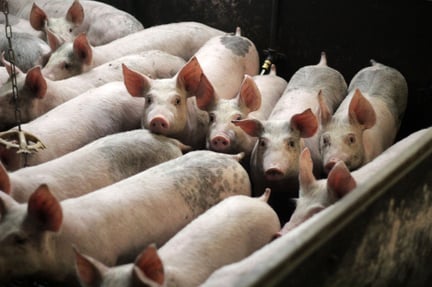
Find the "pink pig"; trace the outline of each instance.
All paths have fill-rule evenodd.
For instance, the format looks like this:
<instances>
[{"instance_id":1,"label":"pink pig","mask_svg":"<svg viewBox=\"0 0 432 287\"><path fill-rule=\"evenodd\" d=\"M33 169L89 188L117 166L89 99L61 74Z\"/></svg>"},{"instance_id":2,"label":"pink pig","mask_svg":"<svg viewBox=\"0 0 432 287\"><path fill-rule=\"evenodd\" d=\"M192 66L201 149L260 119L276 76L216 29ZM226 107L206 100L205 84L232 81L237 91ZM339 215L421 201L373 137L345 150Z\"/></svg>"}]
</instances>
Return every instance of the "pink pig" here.
<instances>
[{"instance_id":1,"label":"pink pig","mask_svg":"<svg viewBox=\"0 0 432 287\"><path fill-rule=\"evenodd\" d=\"M78 246L82 252L97 259L107 265L124 264L133 261L137 254L151 243L161 246L191 221L214 205L228 197L235 195L250 195L250 186L248 174L239 163L242 155L229 155L207 151L192 151L184 155L153 167L128 178L85 195L59 202L50 192L46 185L42 185L31 195L27 204L19 204L5 193L0 193L0 281L11 277L28 276L37 276L67 282L75 278L73 245ZM270 235L264 235L265 240L269 240ZM277 227L271 224L273 230Z\"/></svg>"},{"instance_id":2,"label":"pink pig","mask_svg":"<svg viewBox=\"0 0 432 287\"><path fill-rule=\"evenodd\" d=\"M225 32L197 22L180 22L154 26L134 33L100 46L92 47L89 42L85 34L81 34L76 37L72 43L65 43L56 49L52 54L48 62L42 70L44 75L49 76L54 80L62 79L85 72L97 66L126 55L134 54L149 50L157 49L182 58L187 61L191 58L206 41L215 36L224 34Z\"/></svg>"},{"instance_id":3,"label":"pink pig","mask_svg":"<svg viewBox=\"0 0 432 287\"><path fill-rule=\"evenodd\" d=\"M348 91L348 95L335 112L333 116L326 110L325 105L322 109L325 119L323 132L320 138L320 150L325 170L329 172L335 163L342 159L350 170L355 170L370 161L381 153L393 143L400 126L406 107L408 92L407 84L402 74L395 69L373 61L372 65L361 70L351 80Z\"/></svg>"},{"instance_id":4,"label":"pink pig","mask_svg":"<svg viewBox=\"0 0 432 287\"><path fill-rule=\"evenodd\" d=\"M270 192L268 189L260 198L238 195L227 198L211 208L187 225L158 250L152 245L142 251L133 264L129 264L110 268L104 265L93 258L76 253L76 263L77 271L82 286L91 287L103 286L108 287L121 286L125 287L144 286L175 286L182 287L199 286L215 270L225 265L242 259L271 241L280 224L276 213L266 202Z\"/></svg>"},{"instance_id":5,"label":"pink pig","mask_svg":"<svg viewBox=\"0 0 432 287\"><path fill-rule=\"evenodd\" d=\"M299 164L299 197L296 201L296 208L288 222L283 227L279 234L282 235L288 232L314 215L343 197L356 187L356 181L350 174L348 170L342 161L338 162L329 173L327 179L317 180L316 179L313 173L313 164L309 149L305 148L300 155Z\"/></svg>"},{"instance_id":6,"label":"pink pig","mask_svg":"<svg viewBox=\"0 0 432 287\"><path fill-rule=\"evenodd\" d=\"M273 108L280 97L287 84L284 79L276 75L275 65L269 75L257 75L253 77L245 75L239 91L236 97L231 99L220 99L214 96L207 109L209 113L210 121L209 131L207 137L206 148L215 151L229 153L245 152L247 156L249 156L256 142L256 138L249 135L239 127L232 123L233 120L241 120L247 118L255 118L261 120L266 120Z\"/></svg>"},{"instance_id":7,"label":"pink pig","mask_svg":"<svg viewBox=\"0 0 432 287\"><path fill-rule=\"evenodd\" d=\"M210 38L194 55L197 59L203 71L213 88L215 97L220 98L229 99L235 97L243 80L245 74L252 76L257 75L259 68L259 57L258 52L253 42L249 39L241 35L240 27L237 27L235 35L226 34Z\"/></svg>"},{"instance_id":8,"label":"pink pig","mask_svg":"<svg viewBox=\"0 0 432 287\"><path fill-rule=\"evenodd\" d=\"M49 29L64 42L71 42L75 36L81 33L86 33L91 44L96 46L105 44L127 35L144 29L143 25L132 15L113 6L99 1L82 1L74 0L72 3L63 1L52 1L53 2L61 2L65 7L69 7L66 13L59 17L51 17L49 11L45 11L34 2L31 10L29 19L32 26L35 30L42 31Z\"/></svg>"},{"instance_id":9,"label":"pink pig","mask_svg":"<svg viewBox=\"0 0 432 287\"><path fill-rule=\"evenodd\" d=\"M338 161L330 171L326 179L316 180L312 172L312 164L309 151L305 148L300 158L300 170L299 174L300 188L300 196L297 202L297 206L291 217L290 221L285 224L280 234L284 234L290 231L317 213L341 199L355 188L368 182L370 178L377 174L387 166L395 162L401 153L410 148L414 143L432 139L432 128L427 128L415 132L397 142L391 146L373 160L354 171L350 172L343 161Z\"/></svg>"},{"instance_id":10,"label":"pink pig","mask_svg":"<svg viewBox=\"0 0 432 287\"><path fill-rule=\"evenodd\" d=\"M320 156L318 150L318 139L316 135L320 127L320 101L326 101L330 107L336 107L346 94L346 82L339 72L327 66L326 55L322 53L320 62L316 65L305 66L298 70L291 78L283 94L276 104L267 120L248 119L234 122L250 135L259 138L252 152L250 165L252 181L254 185L254 192L262 192L265 187L269 187L275 192L281 191L296 195L298 188L298 158L305 144L311 150L314 161L320 162ZM312 140L307 141L308 137Z\"/></svg>"},{"instance_id":11,"label":"pink pig","mask_svg":"<svg viewBox=\"0 0 432 287\"><path fill-rule=\"evenodd\" d=\"M177 140L154 134L144 129L137 129L130 131L117 133L100 138L76 150L41 164L20 169L8 174L0 163L0 180L3 187L1 190L9 194L18 202L26 202L35 189L42 184L47 184L52 194L59 200L80 196L119 181L158 164L181 156L183 151L188 151L189 147L182 144Z\"/></svg>"},{"instance_id":12,"label":"pink pig","mask_svg":"<svg viewBox=\"0 0 432 287\"><path fill-rule=\"evenodd\" d=\"M146 97L142 126L149 129L153 132L162 134L176 138L194 148L203 148L205 144L205 138L207 131L209 118L205 111L209 106L213 97L219 97L233 98L238 91L245 73L251 73L256 74L258 70L258 55L255 47L249 39L237 35L229 35L215 36L205 43L176 76L169 80L153 80L145 75L136 72L125 66L124 71L124 79L126 87L132 96ZM227 78L227 68L230 74Z\"/></svg>"},{"instance_id":13,"label":"pink pig","mask_svg":"<svg viewBox=\"0 0 432 287\"><path fill-rule=\"evenodd\" d=\"M85 73L59 81L53 81L43 76L41 72L41 68L37 66L31 69L25 74L19 71L17 75L18 91L20 98L21 123L26 123L47 112L57 106L89 90L103 85L109 82L123 80L123 76L120 65L125 64L153 78L166 78L171 77L183 66L185 62L182 58L168 54L164 52L156 50L151 50L134 55L128 55L99 66ZM14 107L8 104L12 95L12 85L10 80L7 84L0 88L0 131L13 127L16 123ZM6 67L10 70L10 63L4 62Z\"/></svg>"},{"instance_id":14,"label":"pink pig","mask_svg":"<svg viewBox=\"0 0 432 287\"><path fill-rule=\"evenodd\" d=\"M144 97L145 101L144 110L141 123L142 127L150 130L155 133L161 134L175 138L195 149L199 149L205 147L205 140L208 124L208 116L206 112L199 109L198 106L204 106L209 97L213 93L213 89L209 81L203 72L195 56L172 78L168 79L153 79L143 74L134 71L123 65L124 83L129 93L134 97Z\"/></svg>"},{"instance_id":15,"label":"pink pig","mask_svg":"<svg viewBox=\"0 0 432 287\"><path fill-rule=\"evenodd\" d=\"M143 99L130 97L122 82L112 82L91 90L60 105L32 121L21 125L22 130L31 133L40 139L46 148L37 152L27 156L27 165L30 166L45 162L77 149L98 138L115 133L139 128L142 114ZM7 149L3 146L0 146L0 159L7 170L16 170L24 166L25 159L22 154L17 154L15 149Z\"/></svg>"}]
</instances>

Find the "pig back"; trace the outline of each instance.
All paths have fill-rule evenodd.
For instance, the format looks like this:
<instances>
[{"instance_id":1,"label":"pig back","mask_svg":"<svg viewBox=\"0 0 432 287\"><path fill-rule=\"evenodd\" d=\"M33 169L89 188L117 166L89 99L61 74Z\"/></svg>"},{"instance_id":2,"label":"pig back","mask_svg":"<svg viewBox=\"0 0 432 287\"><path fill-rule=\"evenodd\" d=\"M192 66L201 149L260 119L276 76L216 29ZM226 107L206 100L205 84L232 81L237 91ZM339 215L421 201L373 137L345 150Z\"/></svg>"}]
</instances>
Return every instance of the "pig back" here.
<instances>
[{"instance_id":1,"label":"pig back","mask_svg":"<svg viewBox=\"0 0 432 287\"><path fill-rule=\"evenodd\" d=\"M80 196L116 182L152 167L158 164L181 156L184 145L174 139L151 133L143 128L117 133L103 137L92 142L75 151L68 153L63 156L35 166L26 167L9 174L12 188L11 196L19 202L26 202L34 190L42 184L47 184L51 192L59 200Z\"/></svg>"},{"instance_id":2,"label":"pig back","mask_svg":"<svg viewBox=\"0 0 432 287\"><path fill-rule=\"evenodd\" d=\"M62 201L65 221L64 226L77 226L76 217L85 217L86 225L98 230L101 237L96 234L77 234L73 232L64 235L72 242L81 242L80 249L92 256L99 258L98 253L111 253L107 257L112 258L110 264L117 261L118 264L129 262L144 248L150 244L155 243L160 246L170 239L174 234L199 215L223 199L236 194L250 195L250 186L248 174L239 162L240 156L202 150L191 152L172 160L160 164L119 182L83 196ZM98 246L88 245L89 241L98 240ZM111 221L105 222L110 218L122 218L117 222ZM91 210L91 213L83 214L81 210ZM110 246L118 246L117 250L113 250ZM127 210L133 210L128 214Z\"/></svg>"},{"instance_id":3,"label":"pig back","mask_svg":"<svg viewBox=\"0 0 432 287\"><path fill-rule=\"evenodd\" d=\"M29 122L22 125L22 129L38 137L47 148L31 154L27 158L27 164L31 166L45 162L77 149L96 139L113 133L140 128L140 120L145 99L131 97L124 86L123 82L112 82L88 91L58 106L41 116ZM23 166L24 161L21 154L17 154L15 150L7 150L0 148L0 153L1 159L8 170L16 170ZM17 130L16 126L13 130Z\"/></svg>"},{"instance_id":4,"label":"pig back","mask_svg":"<svg viewBox=\"0 0 432 287\"><path fill-rule=\"evenodd\" d=\"M347 94L347 85L345 80L341 73L335 69L323 64L318 64L316 65L311 65L300 68L291 78L284 93L286 93L300 89L310 90L317 94L321 90L324 96L325 102L332 113L335 110Z\"/></svg>"},{"instance_id":5,"label":"pig back","mask_svg":"<svg viewBox=\"0 0 432 287\"><path fill-rule=\"evenodd\" d=\"M279 99L286 88L287 82L285 79L274 74L268 74L266 75L257 75L253 77L255 83L261 94L261 107L257 111L249 113L249 117L254 118L261 120L266 120Z\"/></svg>"},{"instance_id":6,"label":"pig back","mask_svg":"<svg viewBox=\"0 0 432 287\"><path fill-rule=\"evenodd\" d=\"M258 52L253 42L249 39L240 35L239 31L236 35L227 34L210 38L195 54L202 68L204 73L207 77L215 90L215 93L218 97L227 99L235 97L242 82L244 75L247 74L252 76L258 74L259 62L259 57Z\"/></svg>"},{"instance_id":7,"label":"pig back","mask_svg":"<svg viewBox=\"0 0 432 287\"><path fill-rule=\"evenodd\" d=\"M408 93L408 88L407 83L403 75L398 70L380 63L371 60L372 65L361 70L354 76L350 83L348 90L349 94L358 88L363 93L370 97L376 97L383 101L393 116L398 126L400 126L402 120L406 109Z\"/></svg>"}]
</instances>

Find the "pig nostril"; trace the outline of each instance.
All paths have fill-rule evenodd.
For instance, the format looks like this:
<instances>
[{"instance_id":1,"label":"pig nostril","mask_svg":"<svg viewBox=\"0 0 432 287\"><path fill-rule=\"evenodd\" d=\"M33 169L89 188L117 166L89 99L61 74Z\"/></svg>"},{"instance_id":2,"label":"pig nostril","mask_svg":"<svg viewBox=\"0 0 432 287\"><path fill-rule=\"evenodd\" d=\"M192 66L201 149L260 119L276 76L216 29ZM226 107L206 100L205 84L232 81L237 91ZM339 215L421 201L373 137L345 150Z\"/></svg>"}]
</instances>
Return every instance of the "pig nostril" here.
<instances>
[{"instance_id":1,"label":"pig nostril","mask_svg":"<svg viewBox=\"0 0 432 287\"><path fill-rule=\"evenodd\" d=\"M167 130L169 126L168 122L165 119L161 118L156 118L152 120L151 119L150 125L151 129L158 132L163 130Z\"/></svg>"},{"instance_id":2,"label":"pig nostril","mask_svg":"<svg viewBox=\"0 0 432 287\"><path fill-rule=\"evenodd\" d=\"M211 148L217 151L224 150L230 147L230 141L226 137L218 136L211 140Z\"/></svg>"},{"instance_id":3,"label":"pig nostril","mask_svg":"<svg viewBox=\"0 0 432 287\"><path fill-rule=\"evenodd\" d=\"M267 170L266 169L265 174L266 178L270 180L278 180L282 178L283 177L283 173L280 169L276 168L271 168Z\"/></svg>"}]
</instances>

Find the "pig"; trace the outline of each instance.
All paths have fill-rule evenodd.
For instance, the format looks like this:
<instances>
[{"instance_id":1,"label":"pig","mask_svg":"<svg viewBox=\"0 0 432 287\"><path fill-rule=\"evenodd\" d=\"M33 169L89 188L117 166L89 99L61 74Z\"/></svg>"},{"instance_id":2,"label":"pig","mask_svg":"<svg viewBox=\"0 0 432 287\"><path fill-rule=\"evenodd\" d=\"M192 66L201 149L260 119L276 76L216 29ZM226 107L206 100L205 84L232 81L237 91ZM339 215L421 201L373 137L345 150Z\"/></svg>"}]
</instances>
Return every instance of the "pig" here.
<instances>
[{"instance_id":1,"label":"pig","mask_svg":"<svg viewBox=\"0 0 432 287\"><path fill-rule=\"evenodd\" d=\"M81 33L86 33L91 45L97 46L105 44L122 37L144 29L143 25L132 15L124 11L118 9L111 5L102 2L94 1L81 1L76 0L71 3L63 0L53 1L54 2L60 2L69 7L66 13L60 17L52 17L40 7L34 3L31 10L29 18L31 25L35 30L42 31L49 29L64 42L72 42L74 38Z\"/></svg>"},{"instance_id":2,"label":"pig","mask_svg":"<svg viewBox=\"0 0 432 287\"><path fill-rule=\"evenodd\" d=\"M320 162L320 156L318 150L319 141L315 133L320 133L320 115L320 101L327 101L329 109L336 107L346 95L346 83L342 75L336 70L327 66L326 54L322 52L320 62L316 65L311 65L300 68L290 79L283 93L270 114L267 120L261 121L256 119L234 120L234 124L240 127L251 136L259 138L252 150L250 166L252 179L254 186L254 192L262 192L265 187L271 187L274 193L287 192L295 197L298 190L298 158L304 145L310 148L314 162ZM310 141L302 140L312 137ZM320 174L319 170L315 173ZM321 163L316 165L320 167Z\"/></svg>"},{"instance_id":3,"label":"pig","mask_svg":"<svg viewBox=\"0 0 432 287\"><path fill-rule=\"evenodd\" d=\"M158 164L180 156L190 149L177 140L154 134L144 129L137 129L130 131L117 133L100 138L76 150L42 164L23 168L9 174L0 163L0 173L4 174L0 177L7 188L2 190L9 194L17 201L22 203L26 202L35 189L42 184L47 184L52 194L59 200L80 196L119 181Z\"/></svg>"},{"instance_id":4,"label":"pig","mask_svg":"<svg viewBox=\"0 0 432 287\"><path fill-rule=\"evenodd\" d=\"M230 35L226 34L213 37L205 43L179 72L170 80L154 80L125 66L124 71L124 83L132 96L146 97L146 104L142 121L142 126L154 132L174 137L196 149L205 148L205 139L209 118L205 110L211 105L209 97L214 97L219 94L223 98L232 98L238 90L245 73L257 74L258 70L258 54L254 45L249 39L240 36L238 31L236 35ZM226 77L229 70L230 77Z\"/></svg>"},{"instance_id":5,"label":"pig","mask_svg":"<svg viewBox=\"0 0 432 287\"><path fill-rule=\"evenodd\" d=\"M231 120L241 120L247 118L255 118L261 120L266 120L285 89L287 84L286 80L276 75L276 69L273 64L270 74L253 76L245 75L239 91L236 97L231 99L219 99L213 96L208 108L210 124L206 142L206 148L218 152L233 153L244 152L248 159L257 139L250 136L239 127L233 124Z\"/></svg>"},{"instance_id":6,"label":"pig","mask_svg":"<svg viewBox=\"0 0 432 287\"><path fill-rule=\"evenodd\" d=\"M317 180L313 173L313 164L310 152L308 148L304 148L300 156L299 163L299 197L296 201L296 208L289 220L283 227L279 233L279 235L285 234L293 229L317 213L336 202L354 189L357 184L342 161L338 162L329 173L327 179Z\"/></svg>"},{"instance_id":7,"label":"pig","mask_svg":"<svg viewBox=\"0 0 432 287\"><path fill-rule=\"evenodd\" d=\"M110 268L90 257L83 255L76 251L76 268L82 286L91 287L103 286L108 287L121 286L126 287L154 285L159 286L175 286L182 287L199 286L213 271L222 266L242 259L271 241L280 224L275 212L266 202L271 190L267 190L260 199L242 195L237 195L227 198L215 205L195 219L181 230L157 251L154 244L149 246L140 253L134 263ZM221 254L220 250L225 250Z\"/></svg>"},{"instance_id":8,"label":"pig","mask_svg":"<svg viewBox=\"0 0 432 287\"><path fill-rule=\"evenodd\" d=\"M235 97L243 80L245 74L253 76L257 75L259 67L259 56L256 48L253 42L249 39L241 35L241 30L238 26L235 34L226 34L210 38L194 55L197 59L204 73L212 85L214 91L215 97L219 98L228 99Z\"/></svg>"},{"instance_id":9,"label":"pig","mask_svg":"<svg viewBox=\"0 0 432 287\"><path fill-rule=\"evenodd\" d=\"M65 43L56 49L52 54L48 62L43 69L43 74L50 77L54 76L53 80L58 80L82 73L102 64L125 55L133 54L148 50L156 49L164 51L173 55L178 56L188 61L203 44L212 37L225 34L223 31L211 27L197 22L180 22L153 26L113 41L104 45L94 47L89 44L86 34L80 34L74 39L73 43Z\"/></svg>"},{"instance_id":10,"label":"pig","mask_svg":"<svg viewBox=\"0 0 432 287\"><path fill-rule=\"evenodd\" d=\"M304 150L300 159L300 163L301 167L299 175L300 187L300 197L297 201L297 206L289 222L285 224L280 233L281 235L285 234L305 221L312 216L341 199L357 187L366 184L373 175L377 174L383 169L392 164L403 152L411 147L417 141L432 139L432 128L427 128L412 133L394 144L377 157L367 164L354 171L350 172L344 161L340 160L336 163L330 171L326 179L316 180L312 174L310 156L307 150Z\"/></svg>"},{"instance_id":11,"label":"pig","mask_svg":"<svg viewBox=\"0 0 432 287\"><path fill-rule=\"evenodd\" d=\"M28 154L17 154L15 149L8 149L0 145L0 159L7 170L12 171L16 170L24 166L30 166L42 163L48 161L77 149L100 137L119 132L140 128L140 120L142 116L142 107L144 104L144 99L131 97L125 88L123 82L119 81L109 83L84 93L60 105L32 121L21 125L21 129L38 137L47 148L34 153ZM19 127L15 127L7 131L16 131Z\"/></svg>"},{"instance_id":12,"label":"pig","mask_svg":"<svg viewBox=\"0 0 432 287\"><path fill-rule=\"evenodd\" d=\"M32 194L26 204L20 204L4 193L0 193L0 280L17 277L38 276L60 281L65 284L75 278L73 245L78 246L81 252L95 258L108 266L125 264L133 261L136 255L152 242L160 247L190 222L211 207L227 197L235 195L250 195L250 186L248 174L239 163L242 155L229 155L203 150L191 152L155 166L128 178L85 195L59 202L49 191L48 186L42 185Z\"/></svg>"},{"instance_id":13,"label":"pig","mask_svg":"<svg viewBox=\"0 0 432 287\"><path fill-rule=\"evenodd\" d=\"M145 101L144 109L141 122L141 126L155 133L175 138L195 149L203 149L205 146L205 138L209 121L208 113L199 108L200 106L204 107L213 91L211 84L203 72L195 55L180 70L174 77L167 79L152 79L123 65L124 83L126 88L132 97L143 97Z\"/></svg>"},{"instance_id":14,"label":"pig","mask_svg":"<svg viewBox=\"0 0 432 287\"><path fill-rule=\"evenodd\" d=\"M20 74L17 75L18 90L20 98L21 122L26 123L38 117L59 105L91 89L113 81L119 81L123 80L123 76L121 68L121 64L126 64L137 70L154 78L163 78L172 77L185 63L184 59L156 50L150 50L141 53L122 57L99 66L86 73L62 80L56 81L49 80L42 75L40 67L37 66L31 69L26 75ZM5 103L10 101L12 93L12 85L10 81L9 84L0 89L0 131L8 129L15 125L15 118L14 109Z\"/></svg>"},{"instance_id":15,"label":"pig","mask_svg":"<svg viewBox=\"0 0 432 287\"><path fill-rule=\"evenodd\" d=\"M15 58L15 65L20 69L25 72L31 68L38 65L42 66L46 64L51 54L51 48L46 42L39 38L31 34L27 33L13 32L11 40ZM0 32L0 54L4 53L7 60L11 60L8 53L9 47L8 41L4 32Z\"/></svg>"},{"instance_id":16,"label":"pig","mask_svg":"<svg viewBox=\"0 0 432 287\"><path fill-rule=\"evenodd\" d=\"M327 173L338 160L343 160L350 170L355 170L370 161L381 153L394 142L406 109L408 90L405 78L398 70L372 60L371 66L361 69L352 79L348 88L348 95L333 114L326 112L326 108L322 109L326 115L323 124L323 131L320 137L320 151L323 161L323 167Z\"/></svg>"}]
</instances>

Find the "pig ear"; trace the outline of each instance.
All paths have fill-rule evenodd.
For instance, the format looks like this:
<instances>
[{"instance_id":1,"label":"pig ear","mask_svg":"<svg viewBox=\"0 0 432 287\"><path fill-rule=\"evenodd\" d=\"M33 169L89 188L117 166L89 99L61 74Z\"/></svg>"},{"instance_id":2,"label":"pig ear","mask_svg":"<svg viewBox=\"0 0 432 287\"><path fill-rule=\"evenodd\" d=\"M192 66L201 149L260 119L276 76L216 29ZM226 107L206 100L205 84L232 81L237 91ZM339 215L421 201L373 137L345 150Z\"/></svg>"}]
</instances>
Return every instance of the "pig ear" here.
<instances>
[{"instance_id":1,"label":"pig ear","mask_svg":"<svg viewBox=\"0 0 432 287\"><path fill-rule=\"evenodd\" d=\"M6 60L4 56L5 52L3 51L2 50L1 57L1 62L6 69L10 77L12 74L12 66L10 62ZM15 68L17 74L22 73L23 73L16 65Z\"/></svg>"},{"instance_id":2,"label":"pig ear","mask_svg":"<svg viewBox=\"0 0 432 287\"><path fill-rule=\"evenodd\" d=\"M141 281L145 283L150 279L150 280L159 284L159 285L163 285L164 281L164 271L163 264L157 252L155 245L151 244L143 251L141 253L135 260L134 265L133 273L135 280Z\"/></svg>"},{"instance_id":3,"label":"pig ear","mask_svg":"<svg viewBox=\"0 0 432 287\"><path fill-rule=\"evenodd\" d=\"M84 64L89 65L92 63L92 48L89 43L87 37L85 33L82 33L76 37L73 43L73 49L74 53Z\"/></svg>"},{"instance_id":4,"label":"pig ear","mask_svg":"<svg viewBox=\"0 0 432 287\"><path fill-rule=\"evenodd\" d=\"M259 120L255 119L245 119L243 120L233 120L232 123L237 126L238 126L249 135L253 137L259 137L262 133L264 129L263 125Z\"/></svg>"},{"instance_id":5,"label":"pig ear","mask_svg":"<svg viewBox=\"0 0 432 287\"><path fill-rule=\"evenodd\" d=\"M313 162L311 156L310 151L306 146L301 153L299 159L299 182L301 189L301 191L306 191L310 189L310 186L316 182L316 179L313 174Z\"/></svg>"},{"instance_id":6,"label":"pig ear","mask_svg":"<svg viewBox=\"0 0 432 287\"><path fill-rule=\"evenodd\" d=\"M6 194L10 194L11 192L11 188L10 179L7 171L1 162L0 163L0 190L6 193Z\"/></svg>"},{"instance_id":7,"label":"pig ear","mask_svg":"<svg viewBox=\"0 0 432 287\"><path fill-rule=\"evenodd\" d=\"M246 74L240 88L239 98L239 106L242 108L246 108L248 111L248 113L255 111L259 109L261 105L261 94L255 83L255 82L251 76L247 75Z\"/></svg>"},{"instance_id":8,"label":"pig ear","mask_svg":"<svg viewBox=\"0 0 432 287\"><path fill-rule=\"evenodd\" d=\"M41 31L45 28L45 24L47 20L47 16L45 12L35 3L33 3L31 11L29 17L29 21L32 27L36 30Z\"/></svg>"},{"instance_id":9,"label":"pig ear","mask_svg":"<svg viewBox=\"0 0 432 287\"><path fill-rule=\"evenodd\" d=\"M306 138L310 137L314 135L318 128L318 122L316 117L312 112L310 108L308 108L308 109L301 113L294 115L291 119L291 123L290 121L291 128L296 129L300 132L300 137L305 138Z\"/></svg>"},{"instance_id":10,"label":"pig ear","mask_svg":"<svg viewBox=\"0 0 432 287\"><path fill-rule=\"evenodd\" d=\"M375 125L376 119L376 115L374 110L372 106L368 100L363 96L359 89L356 89L349 105L349 118L351 123L357 123L361 125L366 129L368 129Z\"/></svg>"},{"instance_id":11,"label":"pig ear","mask_svg":"<svg viewBox=\"0 0 432 287\"><path fill-rule=\"evenodd\" d=\"M321 89L318 94L319 110L319 115L321 123L324 126L328 124L331 120L332 116L332 114L329 109L327 104L326 103Z\"/></svg>"},{"instance_id":12,"label":"pig ear","mask_svg":"<svg viewBox=\"0 0 432 287\"><path fill-rule=\"evenodd\" d=\"M61 206L57 199L51 194L46 184L41 184L32 194L29 199L28 204L28 214L31 218L36 220L41 226L45 230L57 232L60 228L62 223L62 211Z\"/></svg>"},{"instance_id":13,"label":"pig ear","mask_svg":"<svg viewBox=\"0 0 432 287\"><path fill-rule=\"evenodd\" d=\"M356 181L352 176L350 172L343 161L338 161L328 174L327 181L327 187L329 192L334 192L336 198L341 198L343 197L356 187Z\"/></svg>"},{"instance_id":14,"label":"pig ear","mask_svg":"<svg viewBox=\"0 0 432 287\"><path fill-rule=\"evenodd\" d=\"M25 86L32 91L32 94L34 94L36 98L41 99L45 97L47 90L47 85L46 81L41 72L41 70L40 66L36 66L32 68L27 72L27 73L25 81Z\"/></svg>"},{"instance_id":15,"label":"pig ear","mask_svg":"<svg viewBox=\"0 0 432 287\"><path fill-rule=\"evenodd\" d=\"M103 274L108 270L108 267L94 259L89 256L82 255L74 246L73 248L75 255L75 264L76 272L78 276L81 283L85 286L93 287L100 286L103 278Z\"/></svg>"},{"instance_id":16,"label":"pig ear","mask_svg":"<svg viewBox=\"0 0 432 287\"><path fill-rule=\"evenodd\" d=\"M177 85L183 88L188 92L188 96L196 96L197 105L200 109L204 110L208 110L214 102L215 98L214 93L214 89L210 82L203 72L201 67L196 57L194 55L182 68L179 72L177 76Z\"/></svg>"},{"instance_id":17,"label":"pig ear","mask_svg":"<svg viewBox=\"0 0 432 287\"><path fill-rule=\"evenodd\" d=\"M64 42L64 41L59 38L50 28L47 28L46 31L47 41L49 45L52 52L57 50Z\"/></svg>"},{"instance_id":18,"label":"pig ear","mask_svg":"<svg viewBox=\"0 0 432 287\"><path fill-rule=\"evenodd\" d=\"M129 93L130 94L134 97L140 97L147 93L151 86L151 82L152 80L148 77L131 69L130 69L124 64L122 64L123 75L124 81L125 86Z\"/></svg>"},{"instance_id":19,"label":"pig ear","mask_svg":"<svg viewBox=\"0 0 432 287\"><path fill-rule=\"evenodd\" d=\"M66 19L76 25L81 25L84 19L84 10L82 6L79 1L74 1L72 5L70 7L66 15Z\"/></svg>"}]
</instances>

